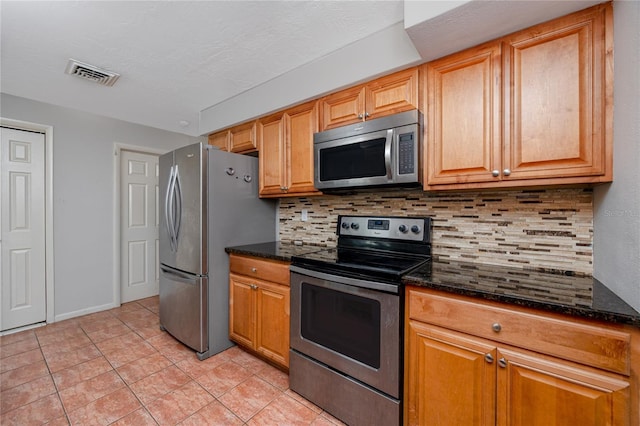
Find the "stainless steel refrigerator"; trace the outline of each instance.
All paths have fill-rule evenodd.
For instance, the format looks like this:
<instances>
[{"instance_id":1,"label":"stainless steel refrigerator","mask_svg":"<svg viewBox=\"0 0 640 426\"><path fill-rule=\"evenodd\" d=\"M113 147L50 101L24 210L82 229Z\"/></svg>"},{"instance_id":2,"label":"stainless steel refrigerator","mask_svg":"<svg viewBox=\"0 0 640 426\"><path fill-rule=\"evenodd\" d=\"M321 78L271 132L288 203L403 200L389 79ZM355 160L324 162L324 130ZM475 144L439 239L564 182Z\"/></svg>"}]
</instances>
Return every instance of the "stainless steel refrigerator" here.
<instances>
[{"instance_id":1,"label":"stainless steel refrigerator","mask_svg":"<svg viewBox=\"0 0 640 426\"><path fill-rule=\"evenodd\" d=\"M159 175L160 225L159 229L160 287L160 326L181 342L195 350L199 359L205 359L233 345L228 339L229 301L228 257L224 247L276 240L275 203L271 200L258 199L258 158L225 152L199 142L176 150L159 157Z\"/></svg>"}]
</instances>

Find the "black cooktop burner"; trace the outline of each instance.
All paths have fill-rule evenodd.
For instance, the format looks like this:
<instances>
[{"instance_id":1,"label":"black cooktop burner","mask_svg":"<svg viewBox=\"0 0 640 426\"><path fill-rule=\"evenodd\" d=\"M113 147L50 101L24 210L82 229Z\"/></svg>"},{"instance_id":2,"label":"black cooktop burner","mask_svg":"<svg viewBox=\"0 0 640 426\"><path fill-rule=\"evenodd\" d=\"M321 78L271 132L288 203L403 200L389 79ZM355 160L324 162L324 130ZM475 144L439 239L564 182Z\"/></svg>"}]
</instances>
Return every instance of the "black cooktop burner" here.
<instances>
[{"instance_id":1,"label":"black cooktop burner","mask_svg":"<svg viewBox=\"0 0 640 426\"><path fill-rule=\"evenodd\" d=\"M338 239L338 247L325 249L292 257L292 265L324 273L383 282L399 284L404 275L430 261L431 248L430 239L430 218L369 217L361 216L339 216L337 229Z\"/></svg>"}]
</instances>

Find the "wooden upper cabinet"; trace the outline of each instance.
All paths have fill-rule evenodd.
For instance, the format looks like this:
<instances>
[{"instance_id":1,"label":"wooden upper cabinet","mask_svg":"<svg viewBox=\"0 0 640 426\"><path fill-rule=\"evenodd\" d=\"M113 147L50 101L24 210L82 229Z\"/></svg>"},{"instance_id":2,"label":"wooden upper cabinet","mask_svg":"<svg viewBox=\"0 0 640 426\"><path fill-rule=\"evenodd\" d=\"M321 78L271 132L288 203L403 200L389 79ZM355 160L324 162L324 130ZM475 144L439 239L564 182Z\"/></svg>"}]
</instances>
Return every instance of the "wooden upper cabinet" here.
<instances>
[{"instance_id":1,"label":"wooden upper cabinet","mask_svg":"<svg viewBox=\"0 0 640 426\"><path fill-rule=\"evenodd\" d=\"M607 182L612 180L612 4L606 3L530 28L497 40L426 64L424 75L426 123L425 190L503 187Z\"/></svg>"},{"instance_id":2,"label":"wooden upper cabinet","mask_svg":"<svg viewBox=\"0 0 640 426\"><path fill-rule=\"evenodd\" d=\"M501 52L500 43L491 43L426 64L424 76L426 87L427 107L426 136L428 143L425 149L428 185L494 181L492 171L501 167L501 117L500 113L501 73Z\"/></svg>"},{"instance_id":3,"label":"wooden upper cabinet","mask_svg":"<svg viewBox=\"0 0 640 426\"><path fill-rule=\"evenodd\" d=\"M246 123L218 132L212 134L208 136L208 145L218 146L221 149L226 151L245 154L257 151L258 147L257 121Z\"/></svg>"},{"instance_id":4,"label":"wooden upper cabinet","mask_svg":"<svg viewBox=\"0 0 640 426\"><path fill-rule=\"evenodd\" d=\"M509 175L503 170L505 179L521 179L581 176L602 176L602 180L611 180L611 168L606 159L607 120L606 107L613 101L606 88L611 75L607 75L606 68L612 64L610 39L607 42L607 14L612 12L609 4L535 27L535 31L523 31L509 37L505 43L505 135L507 139L504 153L505 169L511 169Z\"/></svg>"},{"instance_id":5,"label":"wooden upper cabinet","mask_svg":"<svg viewBox=\"0 0 640 426\"><path fill-rule=\"evenodd\" d=\"M208 144L219 147L221 150L228 151L229 136L230 134L228 130L215 133L208 136Z\"/></svg>"},{"instance_id":6,"label":"wooden upper cabinet","mask_svg":"<svg viewBox=\"0 0 640 426\"><path fill-rule=\"evenodd\" d=\"M236 153L248 153L257 151L258 147L257 121L247 123L233 127L228 131L230 132L229 139L229 151Z\"/></svg>"},{"instance_id":7,"label":"wooden upper cabinet","mask_svg":"<svg viewBox=\"0 0 640 426\"><path fill-rule=\"evenodd\" d=\"M314 188L313 134L318 131L318 116L317 101L309 102L260 120L259 126L260 142L260 188L259 193L261 197L279 197L309 195L317 195L322 194Z\"/></svg>"},{"instance_id":8,"label":"wooden upper cabinet","mask_svg":"<svg viewBox=\"0 0 640 426\"><path fill-rule=\"evenodd\" d=\"M414 67L372 81L368 83L347 89L327 96L321 99L322 126L321 130L326 130L370 119L378 118L388 115L413 109L418 108L418 68Z\"/></svg>"}]
</instances>

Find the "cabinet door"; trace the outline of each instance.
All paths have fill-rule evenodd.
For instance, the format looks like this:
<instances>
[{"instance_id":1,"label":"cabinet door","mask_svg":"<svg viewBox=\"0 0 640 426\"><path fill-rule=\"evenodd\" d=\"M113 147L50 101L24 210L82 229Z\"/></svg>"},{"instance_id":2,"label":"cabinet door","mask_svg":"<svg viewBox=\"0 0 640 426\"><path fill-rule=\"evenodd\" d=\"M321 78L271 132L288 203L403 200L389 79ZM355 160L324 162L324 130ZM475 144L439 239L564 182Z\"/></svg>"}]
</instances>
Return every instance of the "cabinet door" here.
<instances>
[{"instance_id":1,"label":"cabinet door","mask_svg":"<svg viewBox=\"0 0 640 426\"><path fill-rule=\"evenodd\" d=\"M255 152L258 146L257 135L257 122L251 122L242 125L236 126L230 129L229 146L229 151L236 153L244 153Z\"/></svg>"},{"instance_id":2,"label":"cabinet door","mask_svg":"<svg viewBox=\"0 0 640 426\"><path fill-rule=\"evenodd\" d=\"M427 106L425 163L427 167L425 190L430 185L494 181L500 178L493 175L493 171L501 168L501 152L500 85L501 51L499 43L491 43L426 64L426 86Z\"/></svg>"},{"instance_id":3,"label":"cabinet door","mask_svg":"<svg viewBox=\"0 0 640 426\"><path fill-rule=\"evenodd\" d=\"M499 348L498 358L503 366L498 367L498 412L497 425L561 426L568 425L611 426L629 424L629 383L592 369L584 369L563 363L543 359L536 355Z\"/></svg>"},{"instance_id":4,"label":"cabinet door","mask_svg":"<svg viewBox=\"0 0 640 426\"><path fill-rule=\"evenodd\" d=\"M216 146L223 150L228 151L228 145L230 134L231 133L227 130L220 132L209 135L208 140L208 144L211 145Z\"/></svg>"},{"instance_id":5,"label":"cabinet door","mask_svg":"<svg viewBox=\"0 0 640 426\"><path fill-rule=\"evenodd\" d=\"M326 130L350 124L359 122L364 120L365 106L365 90L364 86L358 86L353 88L347 89L327 96L321 99L322 125L322 130Z\"/></svg>"},{"instance_id":6,"label":"cabinet door","mask_svg":"<svg viewBox=\"0 0 640 426\"><path fill-rule=\"evenodd\" d=\"M366 85L365 100L366 104L365 109L365 119L373 119L388 115L410 110L418 108L418 68L411 68L374 80Z\"/></svg>"},{"instance_id":7,"label":"cabinet door","mask_svg":"<svg viewBox=\"0 0 640 426\"><path fill-rule=\"evenodd\" d=\"M611 104L611 99L607 99L605 68L612 65L607 62L612 46L608 46L605 34L605 15L608 8L599 8L575 14L535 27L535 31L523 31L508 38L505 54L505 112L505 135L508 139L505 145L505 168L510 169L510 174L505 179L522 179L605 175L606 163L605 142L607 122L606 106Z\"/></svg>"},{"instance_id":8,"label":"cabinet door","mask_svg":"<svg viewBox=\"0 0 640 426\"><path fill-rule=\"evenodd\" d=\"M319 194L321 193L314 188L314 167L313 134L318 131L318 115L317 102L311 102L286 112L287 122L287 128L286 149L285 147L287 177L285 186L288 186L287 195L304 195Z\"/></svg>"},{"instance_id":9,"label":"cabinet door","mask_svg":"<svg viewBox=\"0 0 640 426\"><path fill-rule=\"evenodd\" d=\"M255 292L254 288L255 284L249 280L238 275L230 274L229 285L230 285L229 302L229 329L230 339L244 346L251 348L255 348L255 324L256 320L255 313Z\"/></svg>"},{"instance_id":10,"label":"cabinet door","mask_svg":"<svg viewBox=\"0 0 640 426\"><path fill-rule=\"evenodd\" d=\"M289 298L289 287L264 282L260 282L257 291L257 323L256 346L257 352L288 369L289 364L289 323L290 319Z\"/></svg>"},{"instance_id":11,"label":"cabinet door","mask_svg":"<svg viewBox=\"0 0 640 426\"><path fill-rule=\"evenodd\" d=\"M405 365L405 394L406 406L405 411L406 423L410 425L456 426L495 425L495 402L496 383L495 368L496 346L485 341L415 321L409 321L407 329L407 361Z\"/></svg>"},{"instance_id":12,"label":"cabinet door","mask_svg":"<svg viewBox=\"0 0 640 426\"><path fill-rule=\"evenodd\" d=\"M259 193L261 197L266 196L280 196L285 190L285 167L284 155L285 145L284 118L282 114L277 114L260 121L259 126L260 139L259 172Z\"/></svg>"}]
</instances>

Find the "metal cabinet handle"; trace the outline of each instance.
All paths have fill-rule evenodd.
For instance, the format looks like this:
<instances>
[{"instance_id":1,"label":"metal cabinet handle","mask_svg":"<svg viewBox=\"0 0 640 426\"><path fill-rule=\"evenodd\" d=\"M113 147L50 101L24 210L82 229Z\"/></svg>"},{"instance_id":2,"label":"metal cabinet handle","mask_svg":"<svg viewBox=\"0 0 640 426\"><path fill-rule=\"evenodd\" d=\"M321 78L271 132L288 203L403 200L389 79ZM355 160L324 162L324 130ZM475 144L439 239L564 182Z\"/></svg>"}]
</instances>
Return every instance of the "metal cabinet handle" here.
<instances>
[{"instance_id":1,"label":"metal cabinet handle","mask_svg":"<svg viewBox=\"0 0 640 426\"><path fill-rule=\"evenodd\" d=\"M499 170L496 169L492 171L492 176L494 177L498 177L500 174Z\"/></svg>"},{"instance_id":2,"label":"metal cabinet handle","mask_svg":"<svg viewBox=\"0 0 640 426\"><path fill-rule=\"evenodd\" d=\"M507 362L505 358L500 358L498 362L499 367L504 368L508 367L507 366Z\"/></svg>"},{"instance_id":3,"label":"metal cabinet handle","mask_svg":"<svg viewBox=\"0 0 640 426\"><path fill-rule=\"evenodd\" d=\"M504 169L503 171L503 175L505 176L509 176L511 174L511 170L507 168L508 169Z\"/></svg>"},{"instance_id":4,"label":"metal cabinet handle","mask_svg":"<svg viewBox=\"0 0 640 426\"><path fill-rule=\"evenodd\" d=\"M257 268L256 267L252 267L251 270L252 272L256 273L257 272Z\"/></svg>"},{"instance_id":5,"label":"metal cabinet handle","mask_svg":"<svg viewBox=\"0 0 640 426\"><path fill-rule=\"evenodd\" d=\"M254 284L250 284L249 287L253 290L257 290L258 286Z\"/></svg>"},{"instance_id":6,"label":"metal cabinet handle","mask_svg":"<svg viewBox=\"0 0 640 426\"><path fill-rule=\"evenodd\" d=\"M358 119L363 119L363 115L361 112L358 116Z\"/></svg>"},{"instance_id":7,"label":"metal cabinet handle","mask_svg":"<svg viewBox=\"0 0 640 426\"><path fill-rule=\"evenodd\" d=\"M370 113L366 112L365 114L365 118L368 118L370 115Z\"/></svg>"},{"instance_id":8,"label":"metal cabinet handle","mask_svg":"<svg viewBox=\"0 0 640 426\"><path fill-rule=\"evenodd\" d=\"M501 331L501 325L498 323L494 323L492 326L492 330L497 333Z\"/></svg>"},{"instance_id":9,"label":"metal cabinet handle","mask_svg":"<svg viewBox=\"0 0 640 426\"><path fill-rule=\"evenodd\" d=\"M486 353L484 357L485 361L490 364L493 363L494 359L492 355L490 353Z\"/></svg>"}]
</instances>

